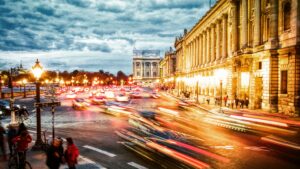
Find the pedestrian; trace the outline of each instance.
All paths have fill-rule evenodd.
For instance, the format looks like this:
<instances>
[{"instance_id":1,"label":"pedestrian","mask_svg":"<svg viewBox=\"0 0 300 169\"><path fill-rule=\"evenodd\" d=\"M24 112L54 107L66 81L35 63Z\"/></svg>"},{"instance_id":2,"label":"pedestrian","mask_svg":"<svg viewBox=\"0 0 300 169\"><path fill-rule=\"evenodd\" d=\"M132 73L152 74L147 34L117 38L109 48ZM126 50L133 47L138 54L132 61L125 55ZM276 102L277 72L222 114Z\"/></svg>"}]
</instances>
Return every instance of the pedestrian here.
<instances>
[{"instance_id":1,"label":"pedestrian","mask_svg":"<svg viewBox=\"0 0 300 169\"><path fill-rule=\"evenodd\" d=\"M11 125L8 125L7 139L10 153L10 156L14 155L12 154L13 152L12 147L13 149L13 137L14 139L17 135L17 131L15 127Z\"/></svg>"},{"instance_id":2,"label":"pedestrian","mask_svg":"<svg viewBox=\"0 0 300 169\"><path fill-rule=\"evenodd\" d=\"M243 108L244 106L244 100L243 99L239 99L240 101L240 108Z\"/></svg>"},{"instance_id":3,"label":"pedestrian","mask_svg":"<svg viewBox=\"0 0 300 169\"><path fill-rule=\"evenodd\" d=\"M247 96L245 99L245 104L246 108L248 108L249 102L249 100Z\"/></svg>"},{"instance_id":4,"label":"pedestrian","mask_svg":"<svg viewBox=\"0 0 300 169\"><path fill-rule=\"evenodd\" d=\"M52 142L51 146L48 149L46 155L47 153L46 165L47 165L49 169L59 169L60 165L62 162L63 155L63 151L62 144L59 139L55 138Z\"/></svg>"},{"instance_id":5,"label":"pedestrian","mask_svg":"<svg viewBox=\"0 0 300 169\"><path fill-rule=\"evenodd\" d=\"M21 123L20 123L17 134L18 136L22 134L21 133L24 131L27 131L27 128L23 122Z\"/></svg>"},{"instance_id":6,"label":"pedestrian","mask_svg":"<svg viewBox=\"0 0 300 169\"><path fill-rule=\"evenodd\" d=\"M236 108L238 108L239 102L239 100L237 96L235 94L235 102Z\"/></svg>"},{"instance_id":7,"label":"pedestrian","mask_svg":"<svg viewBox=\"0 0 300 169\"><path fill-rule=\"evenodd\" d=\"M7 159L6 155L5 142L4 138L5 132L5 130L3 126L2 125L1 123L0 126L0 145L2 152L4 161L5 160Z\"/></svg>"},{"instance_id":8,"label":"pedestrian","mask_svg":"<svg viewBox=\"0 0 300 169\"><path fill-rule=\"evenodd\" d=\"M225 106L227 106L228 96L227 94L224 98L224 102Z\"/></svg>"},{"instance_id":9,"label":"pedestrian","mask_svg":"<svg viewBox=\"0 0 300 169\"><path fill-rule=\"evenodd\" d=\"M71 137L67 137L69 138L66 138L67 142L67 149L65 151L65 159L68 165L69 169L76 169L75 165L77 164L77 159L79 155L79 151L78 149L73 142L73 139Z\"/></svg>"},{"instance_id":10,"label":"pedestrian","mask_svg":"<svg viewBox=\"0 0 300 169\"><path fill-rule=\"evenodd\" d=\"M20 168L24 168L25 166L26 157L26 153L28 148L28 144L32 142L32 138L28 132L26 128L25 130L22 130L22 132L12 140L13 144L16 144L16 150L18 154L20 163Z\"/></svg>"}]
</instances>

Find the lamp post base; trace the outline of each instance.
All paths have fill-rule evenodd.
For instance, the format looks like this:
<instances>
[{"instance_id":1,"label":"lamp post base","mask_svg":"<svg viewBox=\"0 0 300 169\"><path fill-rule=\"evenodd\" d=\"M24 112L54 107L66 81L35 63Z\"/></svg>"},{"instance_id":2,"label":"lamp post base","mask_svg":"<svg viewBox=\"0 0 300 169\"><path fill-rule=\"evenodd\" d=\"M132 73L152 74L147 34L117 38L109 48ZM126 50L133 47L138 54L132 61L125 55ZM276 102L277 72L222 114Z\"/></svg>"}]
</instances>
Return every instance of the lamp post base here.
<instances>
[{"instance_id":1,"label":"lamp post base","mask_svg":"<svg viewBox=\"0 0 300 169\"><path fill-rule=\"evenodd\" d=\"M32 148L33 151L36 151L43 150L44 146L43 147L44 142L43 144L42 140L36 140L36 141L33 147Z\"/></svg>"}]
</instances>

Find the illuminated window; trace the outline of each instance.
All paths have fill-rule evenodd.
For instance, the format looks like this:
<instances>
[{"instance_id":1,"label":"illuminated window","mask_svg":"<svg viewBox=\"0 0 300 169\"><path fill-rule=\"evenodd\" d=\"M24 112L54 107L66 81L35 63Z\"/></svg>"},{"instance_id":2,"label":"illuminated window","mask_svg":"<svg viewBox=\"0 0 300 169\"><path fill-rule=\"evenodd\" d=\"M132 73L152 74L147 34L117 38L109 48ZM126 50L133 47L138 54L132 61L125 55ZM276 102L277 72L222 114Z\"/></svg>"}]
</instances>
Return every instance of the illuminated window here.
<instances>
[{"instance_id":1,"label":"illuminated window","mask_svg":"<svg viewBox=\"0 0 300 169\"><path fill-rule=\"evenodd\" d=\"M287 70L283 70L285 71L281 71L281 94L287 94L287 89L288 75Z\"/></svg>"},{"instance_id":2,"label":"illuminated window","mask_svg":"<svg viewBox=\"0 0 300 169\"><path fill-rule=\"evenodd\" d=\"M283 18L284 26L283 24L284 28L284 31L289 30L291 27L290 21L291 11L291 5L288 1L286 4L285 2L283 9L284 7L283 12Z\"/></svg>"}]
</instances>

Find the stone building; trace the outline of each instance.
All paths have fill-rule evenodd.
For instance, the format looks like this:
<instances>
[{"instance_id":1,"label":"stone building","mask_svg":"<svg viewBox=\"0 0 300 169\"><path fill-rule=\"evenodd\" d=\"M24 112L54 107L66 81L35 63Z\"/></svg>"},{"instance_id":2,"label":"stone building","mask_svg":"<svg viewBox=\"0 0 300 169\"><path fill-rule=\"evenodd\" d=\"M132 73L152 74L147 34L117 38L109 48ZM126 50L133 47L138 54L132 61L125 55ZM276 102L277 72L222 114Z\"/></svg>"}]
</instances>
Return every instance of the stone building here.
<instances>
[{"instance_id":1,"label":"stone building","mask_svg":"<svg viewBox=\"0 0 300 169\"><path fill-rule=\"evenodd\" d=\"M158 80L159 80L159 63L161 59L160 56L160 51L158 50L133 50L133 82L142 85L147 86L151 85Z\"/></svg>"},{"instance_id":2,"label":"stone building","mask_svg":"<svg viewBox=\"0 0 300 169\"><path fill-rule=\"evenodd\" d=\"M193 96L198 96L200 102L205 99L209 99L213 102L215 97L222 95L228 95L230 100L236 97L243 99L249 99L249 108L254 109L262 109L274 112L280 112L292 115L299 115L300 105L300 28L300 2L297 0L219 0L189 31L185 31L183 36L176 38L175 45L177 58L176 73L176 90L180 93L187 90L193 94Z\"/></svg>"},{"instance_id":3,"label":"stone building","mask_svg":"<svg viewBox=\"0 0 300 169\"><path fill-rule=\"evenodd\" d=\"M161 86L165 88L170 89L174 88L175 84L175 80L176 62L176 55L175 50L174 52L172 48L170 48L170 50L166 52L164 57L160 62L160 76Z\"/></svg>"}]
</instances>

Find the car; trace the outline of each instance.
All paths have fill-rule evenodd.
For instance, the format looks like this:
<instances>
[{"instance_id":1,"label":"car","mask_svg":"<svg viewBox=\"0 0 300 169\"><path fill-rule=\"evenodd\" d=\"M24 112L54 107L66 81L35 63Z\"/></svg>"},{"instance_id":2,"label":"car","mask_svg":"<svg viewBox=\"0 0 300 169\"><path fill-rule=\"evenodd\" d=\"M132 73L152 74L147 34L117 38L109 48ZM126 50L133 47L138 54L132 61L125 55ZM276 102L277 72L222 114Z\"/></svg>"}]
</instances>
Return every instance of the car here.
<instances>
[{"instance_id":1,"label":"car","mask_svg":"<svg viewBox=\"0 0 300 169\"><path fill-rule=\"evenodd\" d=\"M114 99L115 97L115 95L113 91L105 91L105 95L107 99Z\"/></svg>"},{"instance_id":2,"label":"car","mask_svg":"<svg viewBox=\"0 0 300 169\"><path fill-rule=\"evenodd\" d=\"M87 108L87 107L91 105L85 101L85 100L81 98L77 98L73 100L72 103L72 107L75 109L79 110L83 110Z\"/></svg>"},{"instance_id":3,"label":"car","mask_svg":"<svg viewBox=\"0 0 300 169\"><path fill-rule=\"evenodd\" d=\"M117 100L115 101L122 102L128 102L129 100L128 96L124 95L125 94L120 94L118 95L117 95L115 99Z\"/></svg>"},{"instance_id":4,"label":"car","mask_svg":"<svg viewBox=\"0 0 300 169\"><path fill-rule=\"evenodd\" d=\"M10 106L10 102L6 100L0 100L0 109L3 113L5 115L10 115L11 113ZM18 111L20 109L20 105L16 104L13 105L14 111Z\"/></svg>"},{"instance_id":5,"label":"car","mask_svg":"<svg viewBox=\"0 0 300 169\"><path fill-rule=\"evenodd\" d=\"M130 95L131 98L136 98L134 99L141 98L142 98L141 94L138 92L132 92Z\"/></svg>"},{"instance_id":6,"label":"car","mask_svg":"<svg viewBox=\"0 0 300 169\"><path fill-rule=\"evenodd\" d=\"M76 98L76 94L74 93L70 93L66 94L66 96L67 99L72 99Z\"/></svg>"},{"instance_id":7,"label":"car","mask_svg":"<svg viewBox=\"0 0 300 169\"><path fill-rule=\"evenodd\" d=\"M104 104L106 100L105 97L101 96L96 96L90 99L91 100L91 104L97 105Z\"/></svg>"}]
</instances>

